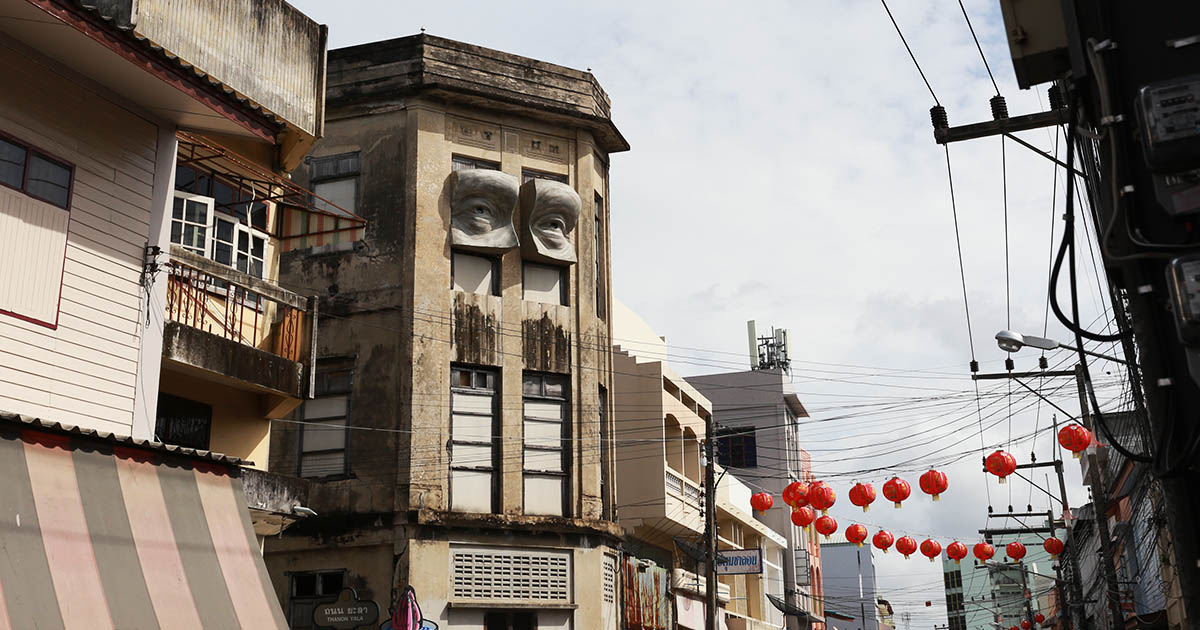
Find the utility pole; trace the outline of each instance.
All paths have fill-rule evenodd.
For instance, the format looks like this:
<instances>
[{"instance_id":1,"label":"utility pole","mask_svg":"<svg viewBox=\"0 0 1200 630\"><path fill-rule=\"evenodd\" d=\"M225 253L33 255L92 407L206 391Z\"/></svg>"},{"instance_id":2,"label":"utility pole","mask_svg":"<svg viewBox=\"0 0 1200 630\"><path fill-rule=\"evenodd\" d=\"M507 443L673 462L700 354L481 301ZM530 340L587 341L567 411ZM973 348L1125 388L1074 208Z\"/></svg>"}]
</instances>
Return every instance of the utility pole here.
<instances>
[{"instance_id":1,"label":"utility pole","mask_svg":"<svg viewBox=\"0 0 1200 630\"><path fill-rule=\"evenodd\" d=\"M705 598L705 630L717 630L717 581L716 570L717 536L716 518L714 438L715 430L713 417L711 413L706 416L705 463L705 551L706 557L705 580L706 591Z\"/></svg>"},{"instance_id":2,"label":"utility pole","mask_svg":"<svg viewBox=\"0 0 1200 630\"><path fill-rule=\"evenodd\" d=\"M1108 523L1108 495L1104 472L1094 451L1086 455L1091 475L1088 481L1091 488L1096 527L1100 541L1102 566L1104 572L1106 597L1110 613L1109 626L1114 630L1124 628L1124 618L1118 597L1120 592L1112 552L1112 545ZM1076 366L1076 377L1081 409L1081 423L1089 430L1094 431L1092 424L1089 404L1087 395L1085 377L1082 366Z\"/></svg>"}]
</instances>

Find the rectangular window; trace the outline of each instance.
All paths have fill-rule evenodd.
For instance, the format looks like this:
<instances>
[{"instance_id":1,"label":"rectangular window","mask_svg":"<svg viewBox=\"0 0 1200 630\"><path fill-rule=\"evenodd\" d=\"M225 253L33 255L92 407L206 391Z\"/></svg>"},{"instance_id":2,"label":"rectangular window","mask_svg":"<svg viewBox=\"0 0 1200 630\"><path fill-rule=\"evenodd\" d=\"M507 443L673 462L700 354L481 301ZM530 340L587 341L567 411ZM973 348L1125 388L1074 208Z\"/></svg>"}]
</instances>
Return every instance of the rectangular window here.
<instances>
[{"instance_id":1,"label":"rectangular window","mask_svg":"<svg viewBox=\"0 0 1200 630\"><path fill-rule=\"evenodd\" d=\"M525 373L523 377L524 419L523 425L524 461L524 501L526 514L565 516L567 500L568 444L570 415L568 381L566 376L532 373Z\"/></svg>"},{"instance_id":2,"label":"rectangular window","mask_svg":"<svg viewBox=\"0 0 1200 630\"><path fill-rule=\"evenodd\" d=\"M757 466L757 453L755 431L754 427L743 427L739 428L726 428L717 430L717 455L718 463L724 467L741 468L752 468Z\"/></svg>"},{"instance_id":3,"label":"rectangular window","mask_svg":"<svg viewBox=\"0 0 1200 630\"><path fill-rule=\"evenodd\" d=\"M314 195L319 198L313 200L315 209L330 211L330 204L353 213L357 213L361 162L359 152L349 152L335 155L308 159L309 167L310 181Z\"/></svg>"},{"instance_id":4,"label":"rectangular window","mask_svg":"<svg viewBox=\"0 0 1200 630\"><path fill-rule=\"evenodd\" d=\"M158 396L155 440L162 443L203 450L209 450L212 419L212 407L207 404L163 393Z\"/></svg>"},{"instance_id":5,"label":"rectangular window","mask_svg":"<svg viewBox=\"0 0 1200 630\"><path fill-rule=\"evenodd\" d=\"M261 279L264 274L269 209L266 203L256 199L254 190L237 177L230 175L219 176L184 165L177 165L170 237L171 242L197 254Z\"/></svg>"},{"instance_id":6,"label":"rectangular window","mask_svg":"<svg viewBox=\"0 0 1200 630\"><path fill-rule=\"evenodd\" d=\"M500 164L495 162L458 155L452 156L452 171L479 169L486 170L500 170Z\"/></svg>"},{"instance_id":7,"label":"rectangular window","mask_svg":"<svg viewBox=\"0 0 1200 630\"><path fill-rule=\"evenodd\" d=\"M32 197L63 209L69 209L70 194L73 180L73 166L54 159L28 146L23 145L15 141L0 137L0 184L19 190Z\"/></svg>"},{"instance_id":8,"label":"rectangular window","mask_svg":"<svg viewBox=\"0 0 1200 630\"><path fill-rule=\"evenodd\" d=\"M318 360L314 399L305 401L300 415L303 421L300 432L300 444L299 477L318 477L341 476L348 474L349 468L346 453L350 422L351 394L353 383L353 358Z\"/></svg>"},{"instance_id":9,"label":"rectangular window","mask_svg":"<svg viewBox=\"0 0 1200 630\"><path fill-rule=\"evenodd\" d=\"M456 251L452 251L452 289L459 291L484 295L499 295L499 268L498 259Z\"/></svg>"},{"instance_id":10,"label":"rectangular window","mask_svg":"<svg viewBox=\"0 0 1200 630\"><path fill-rule=\"evenodd\" d=\"M485 611L484 616L484 630L537 630L537 613L533 611Z\"/></svg>"},{"instance_id":11,"label":"rectangular window","mask_svg":"<svg viewBox=\"0 0 1200 630\"><path fill-rule=\"evenodd\" d=\"M453 512L492 513L497 511L498 483L496 458L498 435L496 401L497 375L494 371L460 367L451 367L450 501Z\"/></svg>"},{"instance_id":12,"label":"rectangular window","mask_svg":"<svg viewBox=\"0 0 1200 630\"><path fill-rule=\"evenodd\" d=\"M595 306L597 316L602 319L606 317L605 289L606 289L603 240L603 222L604 200L597 192L594 199L595 219L594 254L595 271L593 276L595 284Z\"/></svg>"},{"instance_id":13,"label":"rectangular window","mask_svg":"<svg viewBox=\"0 0 1200 630\"><path fill-rule=\"evenodd\" d=\"M55 159L20 141L0 135L0 312L53 329L57 327L70 214L69 209L74 166Z\"/></svg>"},{"instance_id":14,"label":"rectangular window","mask_svg":"<svg viewBox=\"0 0 1200 630\"><path fill-rule=\"evenodd\" d=\"M552 173L530 169L522 169L522 183L537 179L554 181L566 184L569 183L568 175Z\"/></svg>"},{"instance_id":15,"label":"rectangular window","mask_svg":"<svg viewBox=\"0 0 1200 630\"><path fill-rule=\"evenodd\" d=\"M523 299L527 301L563 305L567 305L567 268L549 265L525 262L523 266Z\"/></svg>"},{"instance_id":16,"label":"rectangular window","mask_svg":"<svg viewBox=\"0 0 1200 630\"><path fill-rule=\"evenodd\" d=\"M602 504L602 512L605 519L612 520L611 505L614 499L609 496L609 470L611 458L611 448L612 448L607 406L608 400L608 392L604 386L600 384L598 392L598 400L599 408L598 413L599 423L601 462L600 493Z\"/></svg>"},{"instance_id":17,"label":"rectangular window","mask_svg":"<svg viewBox=\"0 0 1200 630\"><path fill-rule=\"evenodd\" d=\"M288 609L289 627L293 630L311 630L315 628L312 618L314 608L319 604L334 601L345 585L345 570L299 572L290 574L290 593Z\"/></svg>"}]
</instances>

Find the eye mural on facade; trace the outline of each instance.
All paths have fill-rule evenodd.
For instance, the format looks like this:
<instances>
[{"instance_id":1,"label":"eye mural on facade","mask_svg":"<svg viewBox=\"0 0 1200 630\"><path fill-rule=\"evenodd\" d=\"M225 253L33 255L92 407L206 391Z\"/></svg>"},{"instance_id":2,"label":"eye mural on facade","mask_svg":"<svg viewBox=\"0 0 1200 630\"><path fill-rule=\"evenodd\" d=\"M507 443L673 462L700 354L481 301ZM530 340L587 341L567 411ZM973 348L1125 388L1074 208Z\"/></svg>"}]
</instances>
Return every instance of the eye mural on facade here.
<instances>
[{"instance_id":1,"label":"eye mural on facade","mask_svg":"<svg viewBox=\"0 0 1200 630\"><path fill-rule=\"evenodd\" d=\"M521 186L519 204L521 216L521 248L526 259L555 263L574 263L578 259L570 236L577 224L581 207L581 198L568 184L542 179L532 179Z\"/></svg>"},{"instance_id":2,"label":"eye mural on facade","mask_svg":"<svg viewBox=\"0 0 1200 630\"><path fill-rule=\"evenodd\" d=\"M451 213L450 230L453 245L480 251L495 253L514 248L519 244L513 221L519 190L519 183L516 177L495 170L477 169L468 169L454 172L451 177Z\"/></svg>"}]
</instances>

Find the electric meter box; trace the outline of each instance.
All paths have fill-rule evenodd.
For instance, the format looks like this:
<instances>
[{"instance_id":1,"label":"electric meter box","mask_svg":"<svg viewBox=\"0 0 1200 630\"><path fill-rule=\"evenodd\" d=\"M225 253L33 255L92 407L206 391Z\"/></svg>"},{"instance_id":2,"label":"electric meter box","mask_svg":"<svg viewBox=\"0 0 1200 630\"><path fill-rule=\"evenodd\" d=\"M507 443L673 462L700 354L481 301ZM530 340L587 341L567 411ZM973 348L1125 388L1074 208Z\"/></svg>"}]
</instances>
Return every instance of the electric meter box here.
<instances>
[{"instance_id":1,"label":"electric meter box","mask_svg":"<svg viewBox=\"0 0 1200 630\"><path fill-rule=\"evenodd\" d=\"M1187 345L1200 345L1200 255L1186 255L1171 260L1166 269L1167 282L1171 297L1171 305L1175 316L1177 330L1180 340Z\"/></svg>"},{"instance_id":2,"label":"electric meter box","mask_svg":"<svg viewBox=\"0 0 1200 630\"><path fill-rule=\"evenodd\" d=\"M1191 75L1146 85L1139 89L1136 101L1140 138L1146 163L1151 170L1160 173L1168 172L1175 173L1200 168L1200 75Z\"/></svg>"}]
</instances>

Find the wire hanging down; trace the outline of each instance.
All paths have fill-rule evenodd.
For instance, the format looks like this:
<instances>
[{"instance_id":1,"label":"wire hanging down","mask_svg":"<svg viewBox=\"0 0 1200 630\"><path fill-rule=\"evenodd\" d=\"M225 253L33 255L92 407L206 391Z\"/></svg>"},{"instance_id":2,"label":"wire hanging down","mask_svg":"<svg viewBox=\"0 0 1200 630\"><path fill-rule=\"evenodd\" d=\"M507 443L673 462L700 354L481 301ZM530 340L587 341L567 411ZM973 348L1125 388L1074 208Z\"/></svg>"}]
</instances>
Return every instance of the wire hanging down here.
<instances>
[{"instance_id":1,"label":"wire hanging down","mask_svg":"<svg viewBox=\"0 0 1200 630\"><path fill-rule=\"evenodd\" d=\"M896 21L885 0L881 1L895 29L907 51L923 81L936 104L940 106L940 102L937 97L926 76L919 64L913 52Z\"/></svg>"}]
</instances>

